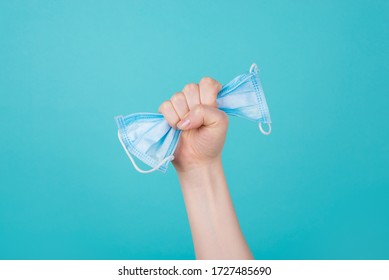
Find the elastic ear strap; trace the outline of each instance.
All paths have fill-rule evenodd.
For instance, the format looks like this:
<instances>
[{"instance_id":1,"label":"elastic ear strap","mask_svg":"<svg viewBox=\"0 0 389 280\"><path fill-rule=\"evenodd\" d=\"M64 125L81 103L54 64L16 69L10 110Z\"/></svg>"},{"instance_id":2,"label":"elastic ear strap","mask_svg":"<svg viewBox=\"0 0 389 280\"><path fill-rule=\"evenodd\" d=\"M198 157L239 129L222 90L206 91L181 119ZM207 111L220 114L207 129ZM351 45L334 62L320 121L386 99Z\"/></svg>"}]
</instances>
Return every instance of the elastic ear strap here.
<instances>
[{"instance_id":1,"label":"elastic ear strap","mask_svg":"<svg viewBox=\"0 0 389 280\"><path fill-rule=\"evenodd\" d=\"M260 121L258 124L259 130L263 133L261 134L268 135L271 133L272 129L271 124L269 123L267 123L268 129L268 131L265 131L262 126L262 124Z\"/></svg>"},{"instance_id":2,"label":"elastic ear strap","mask_svg":"<svg viewBox=\"0 0 389 280\"><path fill-rule=\"evenodd\" d=\"M258 71L258 66L254 63L253 63L250 68L249 72L252 73L257 73Z\"/></svg>"},{"instance_id":3,"label":"elastic ear strap","mask_svg":"<svg viewBox=\"0 0 389 280\"><path fill-rule=\"evenodd\" d=\"M134 167L138 172L143 173L150 173L155 171L159 169L159 167L163 165L166 162L170 160L174 160L174 156L172 155L165 158L156 166L153 168L149 170L143 170L140 168L138 166L132 156L128 151L125 145L120 136L120 132L118 130L118 136L119 140L125 151L127 155L130 159Z\"/></svg>"}]
</instances>

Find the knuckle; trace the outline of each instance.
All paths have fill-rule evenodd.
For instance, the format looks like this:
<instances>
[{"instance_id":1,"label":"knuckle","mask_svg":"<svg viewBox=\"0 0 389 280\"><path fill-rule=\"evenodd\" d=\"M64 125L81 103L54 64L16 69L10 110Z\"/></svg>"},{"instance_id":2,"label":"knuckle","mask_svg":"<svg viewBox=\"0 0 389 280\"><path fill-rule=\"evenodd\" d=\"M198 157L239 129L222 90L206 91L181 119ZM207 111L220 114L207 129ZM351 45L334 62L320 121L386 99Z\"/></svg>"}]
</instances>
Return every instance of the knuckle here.
<instances>
[{"instance_id":1,"label":"knuckle","mask_svg":"<svg viewBox=\"0 0 389 280\"><path fill-rule=\"evenodd\" d=\"M200 83L206 86L211 87L217 89L218 93L222 88L221 82L220 84L217 80L216 80L210 77L205 77L201 79Z\"/></svg>"},{"instance_id":2,"label":"knuckle","mask_svg":"<svg viewBox=\"0 0 389 280\"><path fill-rule=\"evenodd\" d=\"M183 92L178 92L172 96L171 101L174 102L179 102L184 100L185 98L185 96Z\"/></svg>"},{"instance_id":3,"label":"knuckle","mask_svg":"<svg viewBox=\"0 0 389 280\"><path fill-rule=\"evenodd\" d=\"M198 87L197 84L193 83L190 83L186 85L185 84L184 91L188 92L192 92L198 89L196 88Z\"/></svg>"},{"instance_id":4,"label":"knuckle","mask_svg":"<svg viewBox=\"0 0 389 280\"><path fill-rule=\"evenodd\" d=\"M200 82L204 84L209 84L213 83L213 79L210 77L206 76L202 78Z\"/></svg>"},{"instance_id":5,"label":"knuckle","mask_svg":"<svg viewBox=\"0 0 389 280\"><path fill-rule=\"evenodd\" d=\"M210 77L206 76L207 77L203 77L200 82L205 85L216 87L219 87L220 85L220 83L216 80Z\"/></svg>"},{"instance_id":6,"label":"knuckle","mask_svg":"<svg viewBox=\"0 0 389 280\"><path fill-rule=\"evenodd\" d=\"M161 113L166 112L170 107L170 101L165 101L160 105L159 110Z\"/></svg>"}]
</instances>

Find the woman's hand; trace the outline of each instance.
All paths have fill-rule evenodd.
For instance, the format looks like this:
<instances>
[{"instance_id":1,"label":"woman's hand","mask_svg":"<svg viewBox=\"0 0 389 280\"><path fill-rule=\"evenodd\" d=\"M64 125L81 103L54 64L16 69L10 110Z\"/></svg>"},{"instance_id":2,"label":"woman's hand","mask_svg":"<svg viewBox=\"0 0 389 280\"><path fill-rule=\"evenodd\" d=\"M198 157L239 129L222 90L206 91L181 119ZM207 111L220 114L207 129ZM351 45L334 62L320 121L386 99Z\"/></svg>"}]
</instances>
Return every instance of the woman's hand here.
<instances>
[{"instance_id":1,"label":"woman's hand","mask_svg":"<svg viewBox=\"0 0 389 280\"><path fill-rule=\"evenodd\" d=\"M182 172L190 170L197 167L208 166L220 160L221 153L225 140L228 123L228 119L226 114L217 108L216 99L218 93L222 87L219 82L209 77L204 77L198 84L192 83L186 85L182 91L173 95L170 100L162 103L158 111L163 114L168 123L173 127L183 130L181 137L174 155L175 159L173 163L178 172Z\"/></svg>"},{"instance_id":2,"label":"woman's hand","mask_svg":"<svg viewBox=\"0 0 389 280\"><path fill-rule=\"evenodd\" d=\"M160 106L159 110L171 126L183 130L175 154L175 159L173 163L177 171L183 194L188 215L197 259L252 259L253 257L241 231L227 186L221 161L221 153L225 140L228 123L227 115L217 108L216 99L218 93L221 89L221 84L212 78L203 78L198 85L193 83L185 86L182 92L178 92Z\"/></svg>"}]
</instances>

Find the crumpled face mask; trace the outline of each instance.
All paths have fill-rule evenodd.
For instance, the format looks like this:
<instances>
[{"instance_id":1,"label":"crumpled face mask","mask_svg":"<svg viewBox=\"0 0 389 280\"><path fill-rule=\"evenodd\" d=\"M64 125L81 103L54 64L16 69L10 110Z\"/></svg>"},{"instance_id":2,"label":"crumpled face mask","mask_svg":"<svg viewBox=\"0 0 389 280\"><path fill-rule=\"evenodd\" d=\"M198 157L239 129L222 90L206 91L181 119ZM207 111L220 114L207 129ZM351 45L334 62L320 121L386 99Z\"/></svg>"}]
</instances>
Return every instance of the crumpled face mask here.
<instances>
[{"instance_id":1,"label":"crumpled face mask","mask_svg":"<svg viewBox=\"0 0 389 280\"><path fill-rule=\"evenodd\" d=\"M168 167L170 161L174 159L174 152L182 132L171 127L164 118L162 114L154 113L137 113L125 116L120 115L115 118L118 126L118 137L125 151L130 159L136 170L142 173L149 173L158 170L165 173ZM271 119L263 90L259 78L257 65L253 64L249 71L236 77L222 88L218 94L216 101L219 109L230 115L241 117L258 123L259 130L265 135L271 134ZM149 170L143 170L138 167L133 157L134 156L153 168ZM263 124L267 124L268 130L263 130Z\"/></svg>"}]
</instances>

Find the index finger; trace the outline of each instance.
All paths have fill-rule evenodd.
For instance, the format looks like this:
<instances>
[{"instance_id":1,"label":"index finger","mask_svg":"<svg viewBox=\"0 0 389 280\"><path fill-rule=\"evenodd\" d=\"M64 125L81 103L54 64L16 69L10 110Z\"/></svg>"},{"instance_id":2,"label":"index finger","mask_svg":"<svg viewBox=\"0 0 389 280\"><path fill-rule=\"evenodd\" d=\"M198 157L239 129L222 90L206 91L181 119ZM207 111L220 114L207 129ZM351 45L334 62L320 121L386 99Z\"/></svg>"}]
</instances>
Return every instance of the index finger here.
<instances>
[{"instance_id":1,"label":"index finger","mask_svg":"<svg viewBox=\"0 0 389 280\"><path fill-rule=\"evenodd\" d=\"M200 100L201 104L217 107L216 100L218 92L221 90L222 86L218 81L212 78L208 77L205 77L200 80L199 84L200 96Z\"/></svg>"}]
</instances>

